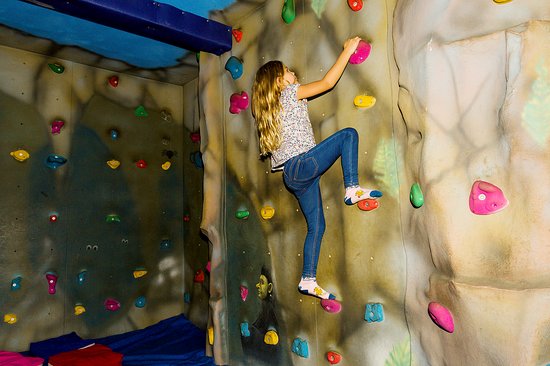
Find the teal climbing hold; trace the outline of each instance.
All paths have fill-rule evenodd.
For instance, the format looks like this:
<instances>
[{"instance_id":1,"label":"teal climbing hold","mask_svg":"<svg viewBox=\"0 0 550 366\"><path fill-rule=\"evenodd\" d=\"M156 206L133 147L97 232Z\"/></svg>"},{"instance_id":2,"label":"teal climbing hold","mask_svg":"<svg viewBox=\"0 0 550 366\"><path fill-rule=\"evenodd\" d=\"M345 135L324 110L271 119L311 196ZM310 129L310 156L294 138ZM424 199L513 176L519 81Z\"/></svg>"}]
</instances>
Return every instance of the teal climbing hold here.
<instances>
[{"instance_id":1,"label":"teal climbing hold","mask_svg":"<svg viewBox=\"0 0 550 366\"><path fill-rule=\"evenodd\" d=\"M410 194L410 201L414 208L420 208L424 203L424 199L422 191L419 184L418 183L414 183L411 187Z\"/></svg>"},{"instance_id":2,"label":"teal climbing hold","mask_svg":"<svg viewBox=\"0 0 550 366\"><path fill-rule=\"evenodd\" d=\"M61 166L65 164L67 161L67 159L60 155L53 154L49 154L45 162L48 167L52 169L56 169Z\"/></svg>"},{"instance_id":3,"label":"teal climbing hold","mask_svg":"<svg viewBox=\"0 0 550 366\"><path fill-rule=\"evenodd\" d=\"M139 308L141 308L145 307L146 303L146 299L145 296L138 296L140 297L136 298L134 305Z\"/></svg>"},{"instance_id":4,"label":"teal climbing hold","mask_svg":"<svg viewBox=\"0 0 550 366\"><path fill-rule=\"evenodd\" d=\"M225 65L225 69L230 72L231 76L235 80L241 77L243 73L243 65L241 60L234 56L231 56L227 61Z\"/></svg>"},{"instance_id":5,"label":"teal climbing hold","mask_svg":"<svg viewBox=\"0 0 550 366\"><path fill-rule=\"evenodd\" d=\"M248 337L250 336L250 332L247 321L240 324L241 334L242 337Z\"/></svg>"},{"instance_id":6,"label":"teal climbing hold","mask_svg":"<svg viewBox=\"0 0 550 366\"><path fill-rule=\"evenodd\" d=\"M86 281L87 276L87 272L86 270L82 270L77 276L77 283L80 285L84 284L85 280Z\"/></svg>"},{"instance_id":7,"label":"teal climbing hold","mask_svg":"<svg viewBox=\"0 0 550 366\"><path fill-rule=\"evenodd\" d=\"M22 278L21 276L16 276L18 277L13 278L11 284L11 290L14 291L18 290L21 288L21 284Z\"/></svg>"},{"instance_id":8,"label":"teal climbing hold","mask_svg":"<svg viewBox=\"0 0 550 366\"><path fill-rule=\"evenodd\" d=\"M282 18L286 24L289 24L294 21L295 17L296 17L296 13L294 0L285 0L284 3L282 10L282 15L281 13Z\"/></svg>"},{"instance_id":9,"label":"teal climbing hold","mask_svg":"<svg viewBox=\"0 0 550 366\"><path fill-rule=\"evenodd\" d=\"M306 340L299 338L295 338L292 344L292 352L293 352L299 356L304 358L308 358L309 357L309 353L308 344Z\"/></svg>"},{"instance_id":10,"label":"teal climbing hold","mask_svg":"<svg viewBox=\"0 0 550 366\"><path fill-rule=\"evenodd\" d=\"M382 304L378 303L370 303L366 305L366 309L364 318L367 322L371 323L372 322L382 322L384 319L384 315L383 308Z\"/></svg>"}]
</instances>

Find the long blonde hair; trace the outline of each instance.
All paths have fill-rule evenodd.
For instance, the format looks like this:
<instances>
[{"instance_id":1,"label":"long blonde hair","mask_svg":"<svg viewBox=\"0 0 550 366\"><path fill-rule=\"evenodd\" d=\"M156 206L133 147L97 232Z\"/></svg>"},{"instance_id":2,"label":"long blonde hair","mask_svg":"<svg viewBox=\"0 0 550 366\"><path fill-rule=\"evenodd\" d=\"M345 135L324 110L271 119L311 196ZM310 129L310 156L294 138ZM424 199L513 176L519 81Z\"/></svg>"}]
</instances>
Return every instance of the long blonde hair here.
<instances>
[{"instance_id":1,"label":"long blonde hair","mask_svg":"<svg viewBox=\"0 0 550 366\"><path fill-rule=\"evenodd\" d=\"M281 124L280 120L281 106L279 99L283 88L278 78L283 78L285 70L282 61L270 61L258 69L255 78L252 91L252 99L251 110L256 122L259 139L260 156L265 157L280 147L281 143Z\"/></svg>"}]
</instances>

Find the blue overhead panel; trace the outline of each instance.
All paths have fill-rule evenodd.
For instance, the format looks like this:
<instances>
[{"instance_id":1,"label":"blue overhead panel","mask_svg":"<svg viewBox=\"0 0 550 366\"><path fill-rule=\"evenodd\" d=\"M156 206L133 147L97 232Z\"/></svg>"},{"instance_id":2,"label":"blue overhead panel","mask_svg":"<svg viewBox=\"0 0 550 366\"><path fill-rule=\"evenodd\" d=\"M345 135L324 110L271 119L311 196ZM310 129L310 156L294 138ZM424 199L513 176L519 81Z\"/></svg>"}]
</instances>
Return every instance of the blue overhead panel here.
<instances>
[{"instance_id":1,"label":"blue overhead panel","mask_svg":"<svg viewBox=\"0 0 550 366\"><path fill-rule=\"evenodd\" d=\"M66 14L107 26L160 41L175 46L194 51L202 51L219 55L231 49L232 45L231 27L223 24L179 9L170 5L148 0L32 0L23 0L23 1Z\"/></svg>"}]
</instances>

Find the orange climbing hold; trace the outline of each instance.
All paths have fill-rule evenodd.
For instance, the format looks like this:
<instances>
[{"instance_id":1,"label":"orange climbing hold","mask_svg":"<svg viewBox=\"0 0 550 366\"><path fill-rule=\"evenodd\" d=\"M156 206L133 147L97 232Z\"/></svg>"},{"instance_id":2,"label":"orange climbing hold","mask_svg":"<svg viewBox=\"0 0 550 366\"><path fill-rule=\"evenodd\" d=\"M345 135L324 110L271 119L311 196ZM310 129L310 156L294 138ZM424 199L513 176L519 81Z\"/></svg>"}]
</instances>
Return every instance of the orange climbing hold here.
<instances>
[{"instance_id":1,"label":"orange climbing hold","mask_svg":"<svg viewBox=\"0 0 550 366\"><path fill-rule=\"evenodd\" d=\"M369 198L369 199L362 200L357 203L357 206L360 210L365 211L371 211L376 209L379 207L379 203L378 200Z\"/></svg>"}]
</instances>

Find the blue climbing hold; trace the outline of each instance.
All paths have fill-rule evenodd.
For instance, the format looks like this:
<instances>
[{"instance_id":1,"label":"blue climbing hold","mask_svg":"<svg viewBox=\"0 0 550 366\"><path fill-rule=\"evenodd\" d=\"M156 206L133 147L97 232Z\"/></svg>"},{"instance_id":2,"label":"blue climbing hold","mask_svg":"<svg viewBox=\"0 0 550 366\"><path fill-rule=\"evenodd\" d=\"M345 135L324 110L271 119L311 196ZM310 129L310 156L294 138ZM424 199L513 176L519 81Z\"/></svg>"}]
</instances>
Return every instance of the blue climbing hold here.
<instances>
[{"instance_id":1,"label":"blue climbing hold","mask_svg":"<svg viewBox=\"0 0 550 366\"><path fill-rule=\"evenodd\" d=\"M165 239L161 241L160 245L160 249L163 250L170 250L172 248L172 244L171 240Z\"/></svg>"},{"instance_id":2,"label":"blue climbing hold","mask_svg":"<svg viewBox=\"0 0 550 366\"><path fill-rule=\"evenodd\" d=\"M304 358L308 358L309 356L308 344L307 341L300 338L295 338L292 345L292 352L293 352L299 356Z\"/></svg>"},{"instance_id":3,"label":"blue climbing hold","mask_svg":"<svg viewBox=\"0 0 550 366\"><path fill-rule=\"evenodd\" d=\"M67 162L67 159L60 155L52 154L51 154L47 157L46 161L46 165L50 168L52 169L56 169L59 167L63 165Z\"/></svg>"},{"instance_id":4,"label":"blue climbing hold","mask_svg":"<svg viewBox=\"0 0 550 366\"><path fill-rule=\"evenodd\" d=\"M225 65L225 69L230 72L231 76L235 80L241 77L243 73L243 65L241 60L234 56L231 56L228 60Z\"/></svg>"},{"instance_id":5,"label":"blue climbing hold","mask_svg":"<svg viewBox=\"0 0 550 366\"><path fill-rule=\"evenodd\" d=\"M18 277L13 278L11 284L11 290L14 291L18 290L21 288L21 284L22 278L21 276L16 276Z\"/></svg>"},{"instance_id":6,"label":"blue climbing hold","mask_svg":"<svg viewBox=\"0 0 550 366\"><path fill-rule=\"evenodd\" d=\"M198 168L202 168L204 167L202 157L202 155L200 151L196 151L190 154L190 159L193 164Z\"/></svg>"},{"instance_id":7,"label":"blue climbing hold","mask_svg":"<svg viewBox=\"0 0 550 366\"><path fill-rule=\"evenodd\" d=\"M88 271L84 270L79 273L78 272L77 278L77 282L80 286L81 285L86 281L87 276L87 272Z\"/></svg>"},{"instance_id":8,"label":"blue climbing hold","mask_svg":"<svg viewBox=\"0 0 550 366\"><path fill-rule=\"evenodd\" d=\"M111 129L110 131L110 135L112 140L117 140L119 136L119 131L116 129Z\"/></svg>"},{"instance_id":9,"label":"blue climbing hold","mask_svg":"<svg viewBox=\"0 0 550 366\"><path fill-rule=\"evenodd\" d=\"M366 309L364 318L367 322L371 323L372 322L382 322L384 319L383 307L382 304L378 303L370 303L366 305Z\"/></svg>"},{"instance_id":10,"label":"blue climbing hold","mask_svg":"<svg viewBox=\"0 0 550 366\"><path fill-rule=\"evenodd\" d=\"M241 334L242 337L248 337L250 336L250 332L248 327L248 323L246 322L244 322L240 324Z\"/></svg>"},{"instance_id":11,"label":"blue climbing hold","mask_svg":"<svg viewBox=\"0 0 550 366\"><path fill-rule=\"evenodd\" d=\"M139 308L143 308L146 304L146 300L145 296L139 296L135 301L135 306Z\"/></svg>"}]
</instances>

